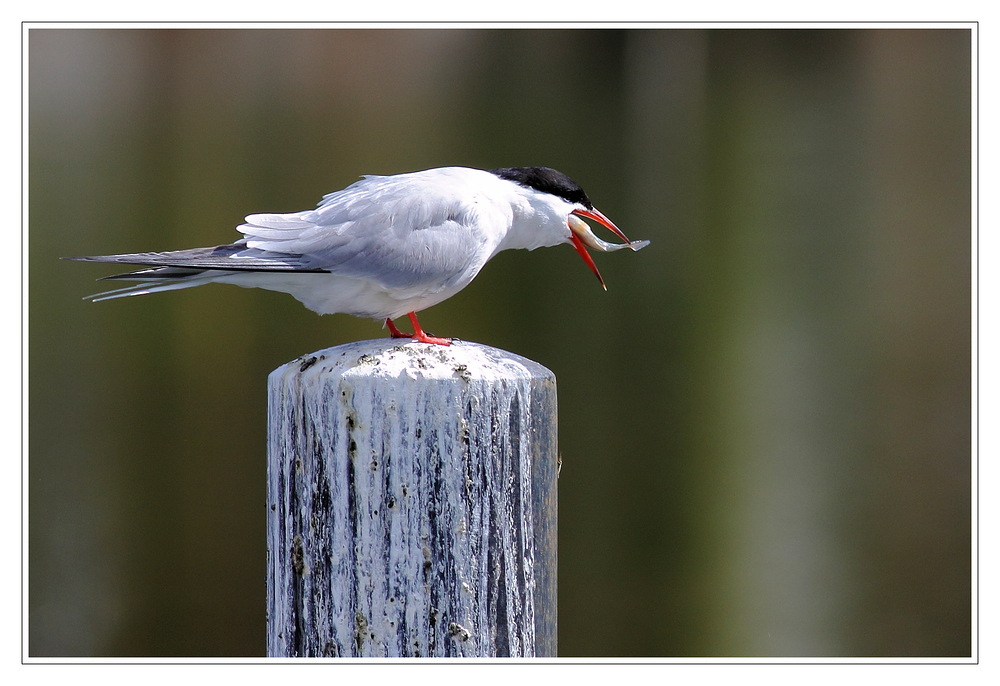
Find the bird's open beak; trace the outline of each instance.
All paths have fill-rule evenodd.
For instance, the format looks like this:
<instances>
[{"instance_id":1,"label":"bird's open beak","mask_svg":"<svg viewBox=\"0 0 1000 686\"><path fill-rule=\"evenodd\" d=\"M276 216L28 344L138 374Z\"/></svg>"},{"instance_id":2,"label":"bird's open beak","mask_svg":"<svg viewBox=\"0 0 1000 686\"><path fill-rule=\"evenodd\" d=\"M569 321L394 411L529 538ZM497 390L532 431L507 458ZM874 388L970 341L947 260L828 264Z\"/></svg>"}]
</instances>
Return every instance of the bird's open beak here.
<instances>
[{"instance_id":1,"label":"bird's open beak","mask_svg":"<svg viewBox=\"0 0 1000 686\"><path fill-rule=\"evenodd\" d=\"M609 252L627 248L636 251L648 245L650 241L630 241L620 229L609 219L595 208L591 210L576 209L568 216L568 225L571 230L570 238L575 248L597 277L603 288L607 290L605 283L585 246L589 246L594 249L603 252ZM577 215L592 219L609 229L626 242L619 244L608 243L598 238L592 231L587 223L583 221Z\"/></svg>"}]
</instances>

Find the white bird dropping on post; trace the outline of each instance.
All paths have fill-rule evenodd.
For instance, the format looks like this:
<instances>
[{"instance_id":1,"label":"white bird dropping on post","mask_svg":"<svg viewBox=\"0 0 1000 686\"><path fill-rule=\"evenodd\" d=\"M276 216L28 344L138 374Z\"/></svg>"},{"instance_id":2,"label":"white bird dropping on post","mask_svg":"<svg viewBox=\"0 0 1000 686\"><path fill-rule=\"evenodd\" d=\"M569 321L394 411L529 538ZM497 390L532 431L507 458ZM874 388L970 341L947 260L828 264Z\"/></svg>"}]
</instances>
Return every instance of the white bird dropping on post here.
<instances>
[{"instance_id":1,"label":"white bird dropping on post","mask_svg":"<svg viewBox=\"0 0 1000 686\"><path fill-rule=\"evenodd\" d=\"M649 241L632 241L594 206L582 188L565 174L546 167L513 167L486 171L461 167L447 167L391 176L367 176L345 189L326 195L316 209L284 214L252 214L238 228L245 236L232 244L187 250L67 258L76 260L145 265L144 269L105 278L140 281L137 285L89 296L96 301L186 288L215 282L287 292L318 314L345 313L385 321L393 337L448 346L450 339L429 336L421 329L415 313L447 299L468 285L492 256L505 249L533 249L570 242L607 290L586 246L605 253L627 247L636 252ZM599 239L579 217L591 219L611 230L626 243L614 245ZM414 328L414 334L401 333L392 320L407 314Z\"/></svg>"},{"instance_id":2,"label":"white bird dropping on post","mask_svg":"<svg viewBox=\"0 0 1000 686\"><path fill-rule=\"evenodd\" d=\"M556 651L557 442L555 377L550 370L521 356L465 341L445 348L382 340L346 344L308 355L275 370L269 377L267 651L271 657L555 657Z\"/></svg>"}]
</instances>

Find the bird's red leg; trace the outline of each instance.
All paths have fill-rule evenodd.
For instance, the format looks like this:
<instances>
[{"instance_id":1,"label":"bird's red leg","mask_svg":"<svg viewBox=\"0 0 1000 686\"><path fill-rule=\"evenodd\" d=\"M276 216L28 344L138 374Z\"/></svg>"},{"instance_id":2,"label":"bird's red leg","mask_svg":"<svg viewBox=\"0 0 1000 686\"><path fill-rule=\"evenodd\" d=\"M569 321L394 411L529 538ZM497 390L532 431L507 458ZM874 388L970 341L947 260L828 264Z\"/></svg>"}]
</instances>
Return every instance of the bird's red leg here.
<instances>
[{"instance_id":1,"label":"bird's red leg","mask_svg":"<svg viewBox=\"0 0 1000 686\"><path fill-rule=\"evenodd\" d=\"M427 335L422 329L419 323L415 312L410 312L408 316L414 328L413 340L419 342L435 344L447 346L451 345L451 339L435 337Z\"/></svg>"},{"instance_id":2,"label":"bird's red leg","mask_svg":"<svg viewBox=\"0 0 1000 686\"><path fill-rule=\"evenodd\" d=\"M412 338L414 334L409 334L399 331L390 318L386 318L386 324L390 330L391 338Z\"/></svg>"}]
</instances>

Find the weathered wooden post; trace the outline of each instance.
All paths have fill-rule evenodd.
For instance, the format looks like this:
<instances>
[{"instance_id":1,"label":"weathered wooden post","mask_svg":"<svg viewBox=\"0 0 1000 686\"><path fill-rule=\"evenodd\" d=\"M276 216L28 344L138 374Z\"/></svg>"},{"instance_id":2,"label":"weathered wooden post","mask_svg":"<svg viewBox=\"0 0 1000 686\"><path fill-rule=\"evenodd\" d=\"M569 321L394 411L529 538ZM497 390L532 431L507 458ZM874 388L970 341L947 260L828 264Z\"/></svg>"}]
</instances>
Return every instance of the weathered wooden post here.
<instances>
[{"instance_id":1,"label":"weathered wooden post","mask_svg":"<svg viewBox=\"0 0 1000 686\"><path fill-rule=\"evenodd\" d=\"M275 370L269 377L268 493L268 656L556 656L556 554L557 490L556 383L551 371L527 359L482 345L457 341L449 347L386 339L342 345L308 355Z\"/></svg>"}]
</instances>

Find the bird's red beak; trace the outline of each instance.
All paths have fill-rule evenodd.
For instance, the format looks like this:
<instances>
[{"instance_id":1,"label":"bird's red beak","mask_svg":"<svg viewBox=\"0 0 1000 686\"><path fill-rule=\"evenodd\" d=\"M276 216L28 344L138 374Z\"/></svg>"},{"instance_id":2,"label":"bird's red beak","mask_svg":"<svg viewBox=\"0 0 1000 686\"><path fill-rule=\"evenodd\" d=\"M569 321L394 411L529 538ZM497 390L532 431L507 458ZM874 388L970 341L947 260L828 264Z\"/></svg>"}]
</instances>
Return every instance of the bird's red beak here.
<instances>
[{"instance_id":1,"label":"bird's red beak","mask_svg":"<svg viewBox=\"0 0 1000 686\"><path fill-rule=\"evenodd\" d=\"M607 291L606 285L596 265L586 249L583 243L576 233L571 231L570 238L574 247L596 276L600 282L604 290Z\"/></svg>"},{"instance_id":2,"label":"bird's red beak","mask_svg":"<svg viewBox=\"0 0 1000 686\"><path fill-rule=\"evenodd\" d=\"M630 241L620 229L609 219L595 208L572 210L568 220L568 225L571 231L570 239L575 248L599 280L603 288L607 290L605 283L591 257L586 249L586 244L603 252L608 252L626 247L636 250L646 246L649 241ZM625 244L613 244L607 243L597 238L586 223L578 219L573 215L578 215L595 221L612 231L623 240Z\"/></svg>"},{"instance_id":3,"label":"bird's red beak","mask_svg":"<svg viewBox=\"0 0 1000 686\"><path fill-rule=\"evenodd\" d=\"M596 221L610 230L622 239L625 243L630 244L631 242L621 230L608 218L595 208L588 210L575 210L571 213Z\"/></svg>"}]
</instances>

